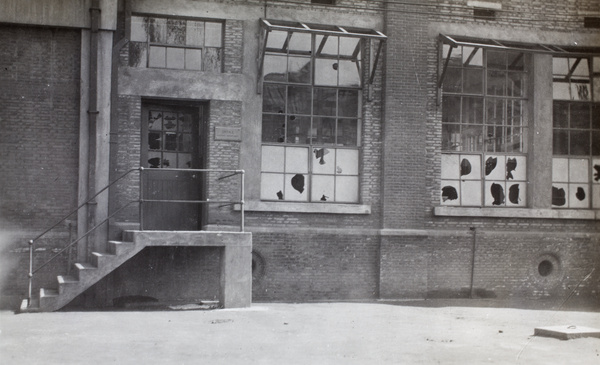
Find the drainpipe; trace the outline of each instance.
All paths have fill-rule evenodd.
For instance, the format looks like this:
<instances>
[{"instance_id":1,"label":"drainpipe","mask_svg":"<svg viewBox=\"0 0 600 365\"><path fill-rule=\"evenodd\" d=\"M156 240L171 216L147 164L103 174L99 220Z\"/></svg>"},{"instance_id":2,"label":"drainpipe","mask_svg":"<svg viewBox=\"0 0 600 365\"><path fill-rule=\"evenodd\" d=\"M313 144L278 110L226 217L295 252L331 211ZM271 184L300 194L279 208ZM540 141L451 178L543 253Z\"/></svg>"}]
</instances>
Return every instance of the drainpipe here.
<instances>
[{"instance_id":1,"label":"drainpipe","mask_svg":"<svg viewBox=\"0 0 600 365\"><path fill-rule=\"evenodd\" d=\"M88 197L93 196L96 192L96 176L97 144L97 117L99 113L97 106L98 102L98 82L97 78L98 72L98 46L99 42L98 38L98 34L100 19L100 11L99 0L92 0L90 11L90 53L89 76L89 94L88 113L89 117L88 176ZM96 210L97 202L94 200L88 203L88 217L87 224L88 230L96 225ZM86 257L89 256L91 250L94 243L94 234L92 233L87 240L86 251Z\"/></svg>"},{"instance_id":2,"label":"drainpipe","mask_svg":"<svg viewBox=\"0 0 600 365\"><path fill-rule=\"evenodd\" d=\"M470 231L472 232L472 250L471 269L470 290L470 299L474 299L474 275L475 265L476 249L477 239L476 232L476 228L474 227L470 227Z\"/></svg>"}]
</instances>

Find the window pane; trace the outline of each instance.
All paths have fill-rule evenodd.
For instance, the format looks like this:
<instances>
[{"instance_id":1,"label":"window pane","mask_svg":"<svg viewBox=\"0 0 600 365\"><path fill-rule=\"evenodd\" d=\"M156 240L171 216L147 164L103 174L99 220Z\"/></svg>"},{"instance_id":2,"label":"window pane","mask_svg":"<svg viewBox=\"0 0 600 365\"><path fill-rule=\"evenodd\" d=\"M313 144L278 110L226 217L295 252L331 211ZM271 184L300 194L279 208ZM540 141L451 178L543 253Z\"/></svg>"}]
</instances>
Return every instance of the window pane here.
<instances>
[{"instance_id":1,"label":"window pane","mask_svg":"<svg viewBox=\"0 0 600 365\"><path fill-rule=\"evenodd\" d=\"M308 173L308 148L286 147L285 152L285 173L301 173L303 174Z\"/></svg>"},{"instance_id":2,"label":"window pane","mask_svg":"<svg viewBox=\"0 0 600 365\"><path fill-rule=\"evenodd\" d=\"M191 168L192 166L191 158L191 154L181 154L181 152L178 156L177 168Z\"/></svg>"},{"instance_id":3,"label":"window pane","mask_svg":"<svg viewBox=\"0 0 600 365\"><path fill-rule=\"evenodd\" d=\"M150 152L152 151L148 152L148 158L147 163L149 164L145 167L152 168L160 168L162 163L162 153L160 152Z\"/></svg>"},{"instance_id":4,"label":"window pane","mask_svg":"<svg viewBox=\"0 0 600 365\"><path fill-rule=\"evenodd\" d=\"M595 156L600 156L600 131L593 131L592 134L592 155ZM600 170L597 175L600 176Z\"/></svg>"},{"instance_id":5,"label":"window pane","mask_svg":"<svg viewBox=\"0 0 600 365\"><path fill-rule=\"evenodd\" d=\"M282 50L288 35L288 32L280 31L272 31L268 33L267 46L266 44L267 48L271 48L279 50Z\"/></svg>"},{"instance_id":6,"label":"window pane","mask_svg":"<svg viewBox=\"0 0 600 365\"><path fill-rule=\"evenodd\" d=\"M463 60L463 66L467 67L468 66L483 66L483 52L481 48L467 47L462 47L463 49L462 62Z\"/></svg>"},{"instance_id":7,"label":"window pane","mask_svg":"<svg viewBox=\"0 0 600 365\"><path fill-rule=\"evenodd\" d=\"M553 155L568 155L568 132L560 130L554 130L553 137Z\"/></svg>"},{"instance_id":8,"label":"window pane","mask_svg":"<svg viewBox=\"0 0 600 365\"><path fill-rule=\"evenodd\" d=\"M590 129L590 105L587 103L572 103L570 110L570 128L583 129Z\"/></svg>"},{"instance_id":9,"label":"window pane","mask_svg":"<svg viewBox=\"0 0 600 365\"><path fill-rule=\"evenodd\" d=\"M336 89L314 88L314 109L313 113L316 115L332 116L336 116Z\"/></svg>"},{"instance_id":10,"label":"window pane","mask_svg":"<svg viewBox=\"0 0 600 365\"><path fill-rule=\"evenodd\" d=\"M443 92L455 92L457 93L462 91L462 69L460 68L448 67L445 75L443 81Z\"/></svg>"},{"instance_id":11,"label":"window pane","mask_svg":"<svg viewBox=\"0 0 600 365\"><path fill-rule=\"evenodd\" d=\"M553 99L556 100L571 100L571 90L570 85L569 83L561 82L556 82L556 80L553 84Z\"/></svg>"},{"instance_id":12,"label":"window pane","mask_svg":"<svg viewBox=\"0 0 600 365\"><path fill-rule=\"evenodd\" d=\"M192 139L191 134L186 133L184 134L179 134L179 136L178 151L183 152L191 152L192 148Z\"/></svg>"},{"instance_id":13,"label":"window pane","mask_svg":"<svg viewBox=\"0 0 600 365\"><path fill-rule=\"evenodd\" d=\"M269 172L284 172L284 162L285 152L284 147L272 146L263 146L261 156L262 171Z\"/></svg>"},{"instance_id":14,"label":"window pane","mask_svg":"<svg viewBox=\"0 0 600 365\"><path fill-rule=\"evenodd\" d=\"M286 87L282 85L264 84L263 91L263 112L285 113L285 107Z\"/></svg>"},{"instance_id":15,"label":"window pane","mask_svg":"<svg viewBox=\"0 0 600 365\"><path fill-rule=\"evenodd\" d=\"M199 49L186 49L185 52L185 68L191 70L201 70L202 68L202 51Z\"/></svg>"},{"instance_id":16,"label":"window pane","mask_svg":"<svg viewBox=\"0 0 600 365\"><path fill-rule=\"evenodd\" d=\"M600 104L593 104L592 107L592 129L600 129Z\"/></svg>"},{"instance_id":17,"label":"window pane","mask_svg":"<svg viewBox=\"0 0 600 365\"><path fill-rule=\"evenodd\" d=\"M262 142L277 142L282 143L285 139L285 119L284 115L263 115L262 128Z\"/></svg>"},{"instance_id":18,"label":"window pane","mask_svg":"<svg viewBox=\"0 0 600 365\"><path fill-rule=\"evenodd\" d=\"M352 56L356 50L360 40L359 38L344 37L340 37L339 46L339 54L343 56Z\"/></svg>"},{"instance_id":19,"label":"window pane","mask_svg":"<svg viewBox=\"0 0 600 365\"><path fill-rule=\"evenodd\" d=\"M175 45L184 45L186 40L186 20L171 19L167 19L167 43Z\"/></svg>"},{"instance_id":20,"label":"window pane","mask_svg":"<svg viewBox=\"0 0 600 365\"><path fill-rule=\"evenodd\" d=\"M135 16L131 16L131 30L130 41L135 42L147 42L148 38L146 31L147 27L146 26L147 18Z\"/></svg>"},{"instance_id":21,"label":"window pane","mask_svg":"<svg viewBox=\"0 0 600 365\"><path fill-rule=\"evenodd\" d=\"M332 175L335 174L336 168L336 149L326 148L316 148L311 152L313 152L312 161L312 172L315 174L328 174Z\"/></svg>"},{"instance_id":22,"label":"window pane","mask_svg":"<svg viewBox=\"0 0 600 365\"><path fill-rule=\"evenodd\" d=\"M460 146L459 150L466 151L470 151L475 152L483 150L483 126L462 126L461 134Z\"/></svg>"},{"instance_id":23,"label":"window pane","mask_svg":"<svg viewBox=\"0 0 600 365\"><path fill-rule=\"evenodd\" d=\"M344 146L358 146L359 144L358 138L359 134L358 127L358 120L354 119L339 119L337 129L337 144Z\"/></svg>"},{"instance_id":24,"label":"window pane","mask_svg":"<svg viewBox=\"0 0 600 365\"><path fill-rule=\"evenodd\" d=\"M568 128L568 110L569 112L568 104L563 102L563 103L554 101L553 106L553 128Z\"/></svg>"},{"instance_id":25,"label":"window pane","mask_svg":"<svg viewBox=\"0 0 600 365\"><path fill-rule=\"evenodd\" d=\"M297 52L307 52L307 53L311 51L311 34L307 33L293 32L289 44L289 49L290 53Z\"/></svg>"},{"instance_id":26,"label":"window pane","mask_svg":"<svg viewBox=\"0 0 600 365\"><path fill-rule=\"evenodd\" d=\"M162 166L162 167L167 168L175 168L177 165L177 153L163 153Z\"/></svg>"},{"instance_id":27,"label":"window pane","mask_svg":"<svg viewBox=\"0 0 600 365\"><path fill-rule=\"evenodd\" d=\"M177 149L177 137L176 133L166 133L164 134L165 142L164 149L170 151L176 151Z\"/></svg>"},{"instance_id":28,"label":"window pane","mask_svg":"<svg viewBox=\"0 0 600 365\"><path fill-rule=\"evenodd\" d=\"M180 69L184 69L185 65L184 57L185 53L183 48L179 48L167 47L167 68Z\"/></svg>"},{"instance_id":29,"label":"window pane","mask_svg":"<svg viewBox=\"0 0 600 365\"><path fill-rule=\"evenodd\" d=\"M166 43L166 19L162 18L148 18L148 31L149 41L153 43Z\"/></svg>"},{"instance_id":30,"label":"window pane","mask_svg":"<svg viewBox=\"0 0 600 365\"><path fill-rule=\"evenodd\" d=\"M521 73L514 73L510 72L512 73L508 73L507 88L507 95L514 97L524 97L525 81L525 74Z\"/></svg>"},{"instance_id":31,"label":"window pane","mask_svg":"<svg viewBox=\"0 0 600 365\"><path fill-rule=\"evenodd\" d=\"M288 57L288 81L296 83L310 83L311 79L311 59L306 57Z\"/></svg>"},{"instance_id":32,"label":"window pane","mask_svg":"<svg viewBox=\"0 0 600 365\"><path fill-rule=\"evenodd\" d=\"M338 56L338 43L339 37L335 36L316 35L316 42L315 47L317 47L317 51L322 48L320 53L317 53L317 56L321 55L325 55Z\"/></svg>"},{"instance_id":33,"label":"window pane","mask_svg":"<svg viewBox=\"0 0 600 365\"><path fill-rule=\"evenodd\" d=\"M311 101L312 97L311 92L311 87L297 86L288 86L287 114L311 114Z\"/></svg>"},{"instance_id":34,"label":"window pane","mask_svg":"<svg viewBox=\"0 0 600 365\"><path fill-rule=\"evenodd\" d=\"M223 24L219 23L205 22L205 47L222 47L222 25Z\"/></svg>"},{"instance_id":35,"label":"window pane","mask_svg":"<svg viewBox=\"0 0 600 365\"><path fill-rule=\"evenodd\" d=\"M298 117L293 115L288 117L288 121L287 126L288 126L287 135L287 143L304 144L309 144L310 142L309 134L311 122L311 117Z\"/></svg>"},{"instance_id":36,"label":"window pane","mask_svg":"<svg viewBox=\"0 0 600 365\"><path fill-rule=\"evenodd\" d=\"M570 130L570 155L589 155L591 151L590 150L590 131L580 131Z\"/></svg>"},{"instance_id":37,"label":"window pane","mask_svg":"<svg viewBox=\"0 0 600 365\"><path fill-rule=\"evenodd\" d=\"M449 123L460 123L461 119L461 98L452 96L444 96L443 99L442 116L442 120L444 124Z\"/></svg>"},{"instance_id":38,"label":"window pane","mask_svg":"<svg viewBox=\"0 0 600 365\"><path fill-rule=\"evenodd\" d=\"M313 138L312 143L315 144L335 144L335 132L336 122L335 118L327 118L315 117L313 120L313 128L311 132Z\"/></svg>"},{"instance_id":39,"label":"window pane","mask_svg":"<svg viewBox=\"0 0 600 365\"><path fill-rule=\"evenodd\" d=\"M568 182L568 171L569 173L568 162L569 160L565 158L553 158L552 165L552 182Z\"/></svg>"},{"instance_id":40,"label":"window pane","mask_svg":"<svg viewBox=\"0 0 600 365\"><path fill-rule=\"evenodd\" d=\"M358 202L358 195L359 182L358 177L354 176L337 176L336 179L335 190L336 188L335 200L338 202Z\"/></svg>"},{"instance_id":41,"label":"window pane","mask_svg":"<svg viewBox=\"0 0 600 365\"><path fill-rule=\"evenodd\" d=\"M481 206L481 181L476 181L462 180L460 183L460 201L461 205L466 206Z\"/></svg>"},{"instance_id":42,"label":"window pane","mask_svg":"<svg viewBox=\"0 0 600 365\"><path fill-rule=\"evenodd\" d=\"M461 47L457 47L459 48L452 48L452 52L451 53L449 62L449 66L453 66L460 67L462 66L462 62L461 60L462 58ZM443 44L443 53L444 63L447 58L448 53L451 48L448 44Z\"/></svg>"},{"instance_id":43,"label":"window pane","mask_svg":"<svg viewBox=\"0 0 600 365\"><path fill-rule=\"evenodd\" d=\"M447 151L462 151L462 145L460 131L460 125L456 124L442 124L442 150Z\"/></svg>"},{"instance_id":44,"label":"window pane","mask_svg":"<svg viewBox=\"0 0 600 365\"><path fill-rule=\"evenodd\" d=\"M496 95L501 96L506 95L506 73L501 71L488 71L487 88L487 95Z\"/></svg>"},{"instance_id":45,"label":"window pane","mask_svg":"<svg viewBox=\"0 0 600 365\"><path fill-rule=\"evenodd\" d=\"M483 93L483 69L463 69L463 76L464 77L463 84L463 93L479 94Z\"/></svg>"},{"instance_id":46,"label":"window pane","mask_svg":"<svg viewBox=\"0 0 600 365\"><path fill-rule=\"evenodd\" d=\"M150 111L149 119L148 122L148 126L150 130L161 130L162 128L162 122L163 118L162 112L158 111Z\"/></svg>"},{"instance_id":47,"label":"window pane","mask_svg":"<svg viewBox=\"0 0 600 365\"><path fill-rule=\"evenodd\" d=\"M264 81L286 81L287 67L287 60L286 56L265 55L264 60Z\"/></svg>"},{"instance_id":48,"label":"window pane","mask_svg":"<svg viewBox=\"0 0 600 365\"><path fill-rule=\"evenodd\" d=\"M339 90L338 97L338 115L346 117L358 117L359 94L359 90Z\"/></svg>"},{"instance_id":49,"label":"window pane","mask_svg":"<svg viewBox=\"0 0 600 365\"><path fill-rule=\"evenodd\" d=\"M261 173L261 199L266 200L284 200L284 174Z\"/></svg>"},{"instance_id":50,"label":"window pane","mask_svg":"<svg viewBox=\"0 0 600 365\"><path fill-rule=\"evenodd\" d=\"M336 175L358 175L359 171L359 151L355 149L337 149L336 164Z\"/></svg>"},{"instance_id":51,"label":"window pane","mask_svg":"<svg viewBox=\"0 0 600 365\"><path fill-rule=\"evenodd\" d=\"M338 64L337 60L325 59L315 59L315 85L337 86L338 68Z\"/></svg>"},{"instance_id":52,"label":"window pane","mask_svg":"<svg viewBox=\"0 0 600 365\"><path fill-rule=\"evenodd\" d=\"M166 66L166 48L164 47L152 46L150 47L149 58L149 67L165 68Z\"/></svg>"},{"instance_id":53,"label":"window pane","mask_svg":"<svg viewBox=\"0 0 600 365\"><path fill-rule=\"evenodd\" d=\"M285 200L296 201L308 201L309 196L308 192L308 188L310 185L310 176L306 174L285 174L284 186L285 192Z\"/></svg>"},{"instance_id":54,"label":"window pane","mask_svg":"<svg viewBox=\"0 0 600 365\"><path fill-rule=\"evenodd\" d=\"M186 37L186 44L192 46L204 46L204 22L195 21L187 20Z\"/></svg>"},{"instance_id":55,"label":"window pane","mask_svg":"<svg viewBox=\"0 0 600 365\"><path fill-rule=\"evenodd\" d=\"M334 194L335 184L335 177L327 175L313 175L312 183L312 190L311 197L312 201L333 201L335 198Z\"/></svg>"},{"instance_id":56,"label":"window pane","mask_svg":"<svg viewBox=\"0 0 600 365\"><path fill-rule=\"evenodd\" d=\"M506 52L500 51L487 51L487 67L490 69L495 69L506 70L507 66L506 65L507 61L506 60Z\"/></svg>"},{"instance_id":57,"label":"window pane","mask_svg":"<svg viewBox=\"0 0 600 365\"><path fill-rule=\"evenodd\" d=\"M587 101L591 101L591 90L589 85L588 80L577 82L579 80L572 80L571 87L571 99L576 100Z\"/></svg>"},{"instance_id":58,"label":"window pane","mask_svg":"<svg viewBox=\"0 0 600 365\"><path fill-rule=\"evenodd\" d=\"M209 72L213 72L217 73L221 72L221 66L222 64L221 59L222 53L221 49L215 48L205 48L204 51L203 61L204 67L204 71Z\"/></svg>"},{"instance_id":59,"label":"window pane","mask_svg":"<svg viewBox=\"0 0 600 365\"><path fill-rule=\"evenodd\" d=\"M569 159L569 182L584 182L584 183L589 181L589 159Z\"/></svg>"},{"instance_id":60,"label":"window pane","mask_svg":"<svg viewBox=\"0 0 600 365\"><path fill-rule=\"evenodd\" d=\"M160 150L161 148L161 133L155 132L150 132L148 135L148 139L149 149L154 150Z\"/></svg>"},{"instance_id":61,"label":"window pane","mask_svg":"<svg viewBox=\"0 0 600 365\"><path fill-rule=\"evenodd\" d=\"M351 61L345 60L339 60L339 86L354 87L360 87L361 81L359 70L359 66L358 62Z\"/></svg>"},{"instance_id":62,"label":"window pane","mask_svg":"<svg viewBox=\"0 0 600 365\"><path fill-rule=\"evenodd\" d=\"M505 115L504 114L505 110L505 106L506 100L497 98L499 99L488 99L486 104L487 108L486 112L487 120L486 124L495 125L500 125L504 124Z\"/></svg>"},{"instance_id":63,"label":"window pane","mask_svg":"<svg viewBox=\"0 0 600 365\"><path fill-rule=\"evenodd\" d=\"M524 66L524 54L519 52L507 52L507 65L509 70L518 71L524 71L525 67Z\"/></svg>"},{"instance_id":64,"label":"window pane","mask_svg":"<svg viewBox=\"0 0 600 365\"><path fill-rule=\"evenodd\" d=\"M462 100L462 123L469 124L483 124L483 98L465 97Z\"/></svg>"}]
</instances>

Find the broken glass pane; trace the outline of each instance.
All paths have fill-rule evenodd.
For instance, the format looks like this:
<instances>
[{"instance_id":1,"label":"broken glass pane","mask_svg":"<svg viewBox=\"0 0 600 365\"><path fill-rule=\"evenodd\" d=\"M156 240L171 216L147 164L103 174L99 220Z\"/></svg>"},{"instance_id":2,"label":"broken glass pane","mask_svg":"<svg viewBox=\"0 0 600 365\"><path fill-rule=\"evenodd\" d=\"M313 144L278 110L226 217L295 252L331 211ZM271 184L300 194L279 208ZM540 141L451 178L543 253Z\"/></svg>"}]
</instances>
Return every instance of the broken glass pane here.
<instances>
[{"instance_id":1,"label":"broken glass pane","mask_svg":"<svg viewBox=\"0 0 600 365\"><path fill-rule=\"evenodd\" d=\"M166 130L176 130L177 126L177 113L165 112L164 111L163 116L164 123L163 128Z\"/></svg>"},{"instance_id":2,"label":"broken glass pane","mask_svg":"<svg viewBox=\"0 0 600 365\"><path fill-rule=\"evenodd\" d=\"M315 202L319 202L334 201L335 197L335 177L327 175L313 175L311 196L311 200Z\"/></svg>"},{"instance_id":3,"label":"broken glass pane","mask_svg":"<svg viewBox=\"0 0 600 365\"><path fill-rule=\"evenodd\" d=\"M192 168L191 158L191 154L178 154L178 157L177 168L188 168L186 169Z\"/></svg>"},{"instance_id":4,"label":"broken glass pane","mask_svg":"<svg viewBox=\"0 0 600 365\"><path fill-rule=\"evenodd\" d=\"M284 190L285 200L294 201L308 201L308 186L310 186L310 176L307 174L285 174L284 184L285 183Z\"/></svg>"},{"instance_id":5,"label":"broken glass pane","mask_svg":"<svg viewBox=\"0 0 600 365\"><path fill-rule=\"evenodd\" d=\"M261 200L284 200L284 174L261 173Z\"/></svg>"},{"instance_id":6,"label":"broken glass pane","mask_svg":"<svg viewBox=\"0 0 600 365\"><path fill-rule=\"evenodd\" d=\"M334 175L336 170L336 150L332 148L313 148L312 153L312 172L316 174L327 174Z\"/></svg>"},{"instance_id":7,"label":"broken glass pane","mask_svg":"<svg viewBox=\"0 0 600 365\"><path fill-rule=\"evenodd\" d=\"M154 150L160 150L161 148L161 133L155 132L150 132L148 135L148 139L149 149Z\"/></svg>"},{"instance_id":8,"label":"broken glass pane","mask_svg":"<svg viewBox=\"0 0 600 365\"><path fill-rule=\"evenodd\" d=\"M161 152L150 152L152 151L148 152L148 158L147 163L148 163L146 167L151 168L160 168L161 166L161 158L162 156Z\"/></svg>"},{"instance_id":9,"label":"broken glass pane","mask_svg":"<svg viewBox=\"0 0 600 365\"><path fill-rule=\"evenodd\" d=\"M161 130L162 128L162 117L163 115L161 111L156 111L152 110L154 111L150 111L149 119L148 121L148 125L150 130Z\"/></svg>"},{"instance_id":10,"label":"broken glass pane","mask_svg":"<svg viewBox=\"0 0 600 365\"><path fill-rule=\"evenodd\" d=\"M176 168L177 166L177 153L163 153L162 166L164 168Z\"/></svg>"},{"instance_id":11,"label":"broken glass pane","mask_svg":"<svg viewBox=\"0 0 600 365\"><path fill-rule=\"evenodd\" d=\"M452 51L448 65L450 66L461 67L462 65L461 58L462 60L461 47L456 48L452 49ZM447 56L451 46L447 44L443 44L443 54L444 62L447 58Z\"/></svg>"}]
</instances>

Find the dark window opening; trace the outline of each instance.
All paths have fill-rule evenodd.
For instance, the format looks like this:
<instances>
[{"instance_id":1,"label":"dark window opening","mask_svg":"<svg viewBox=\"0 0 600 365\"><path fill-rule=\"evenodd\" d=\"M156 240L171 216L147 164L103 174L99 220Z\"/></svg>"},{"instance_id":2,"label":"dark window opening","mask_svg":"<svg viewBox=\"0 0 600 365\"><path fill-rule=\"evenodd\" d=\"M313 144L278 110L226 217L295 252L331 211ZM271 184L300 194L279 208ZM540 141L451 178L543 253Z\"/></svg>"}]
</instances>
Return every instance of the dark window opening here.
<instances>
[{"instance_id":1,"label":"dark window opening","mask_svg":"<svg viewBox=\"0 0 600 365\"><path fill-rule=\"evenodd\" d=\"M600 28L600 17L584 17L584 27L587 28Z\"/></svg>"},{"instance_id":2,"label":"dark window opening","mask_svg":"<svg viewBox=\"0 0 600 365\"><path fill-rule=\"evenodd\" d=\"M486 9L477 8L473 9L473 15L475 19L490 20L494 20L496 16L496 11L491 9Z\"/></svg>"},{"instance_id":3,"label":"dark window opening","mask_svg":"<svg viewBox=\"0 0 600 365\"><path fill-rule=\"evenodd\" d=\"M538 264L538 271L541 276L545 277L550 275L553 271L553 263L548 260L544 260Z\"/></svg>"},{"instance_id":4,"label":"dark window opening","mask_svg":"<svg viewBox=\"0 0 600 365\"><path fill-rule=\"evenodd\" d=\"M335 5L335 0L311 0L311 3L316 4L333 5Z\"/></svg>"}]
</instances>

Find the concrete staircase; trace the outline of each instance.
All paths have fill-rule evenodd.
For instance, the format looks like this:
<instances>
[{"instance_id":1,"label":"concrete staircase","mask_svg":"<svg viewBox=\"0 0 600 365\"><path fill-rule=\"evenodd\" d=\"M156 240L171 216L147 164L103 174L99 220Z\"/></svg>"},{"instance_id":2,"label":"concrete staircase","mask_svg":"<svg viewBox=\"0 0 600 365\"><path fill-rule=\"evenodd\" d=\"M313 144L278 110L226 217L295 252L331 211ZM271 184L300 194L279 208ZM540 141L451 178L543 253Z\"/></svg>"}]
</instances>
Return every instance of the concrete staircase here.
<instances>
[{"instance_id":1,"label":"concrete staircase","mask_svg":"<svg viewBox=\"0 0 600 365\"><path fill-rule=\"evenodd\" d=\"M33 297L29 306L26 299L22 300L20 312L48 312L55 311L60 309L69 303L79 295L141 251L145 246L144 244L134 241L131 232L123 232L124 241L108 241L108 252L104 253L97 252L93 252L90 258L90 262L84 263L74 263L74 275L57 275L57 288L41 288L39 292L39 297Z\"/></svg>"}]
</instances>

